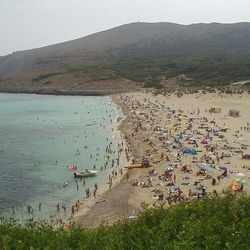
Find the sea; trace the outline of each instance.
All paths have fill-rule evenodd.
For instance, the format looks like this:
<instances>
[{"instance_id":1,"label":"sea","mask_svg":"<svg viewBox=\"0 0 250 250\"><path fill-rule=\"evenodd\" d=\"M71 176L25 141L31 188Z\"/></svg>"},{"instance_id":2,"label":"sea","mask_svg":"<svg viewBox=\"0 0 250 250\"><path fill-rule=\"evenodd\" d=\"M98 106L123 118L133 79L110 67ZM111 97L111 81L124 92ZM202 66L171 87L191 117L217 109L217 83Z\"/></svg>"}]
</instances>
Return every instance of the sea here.
<instances>
[{"instance_id":1,"label":"sea","mask_svg":"<svg viewBox=\"0 0 250 250\"><path fill-rule=\"evenodd\" d=\"M65 216L64 210L57 210L57 204L65 206L68 212L74 202L85 197L85 190L89 187L92 191L96 182L99 186L107 185L107 177L110 172L110 160L116 157L117 143L121 140L121 136L117 129L120 114L118 110L113 104L110 97L82 96L58 96L23 94L0 94L0 217L12 217L20 221L24 221L28 219L49 221L53 218ZM85 178L85 181L76 181L72 173L68 171L68 166L77 166L77 170L95 169L99 172L96 177ZM107 157L106 146L111 145L114 154ZM108 167L104 170L104 165L109 157ZM32 206L32 213L28 213L28 206Z\"/></svg>"}]
</instances>

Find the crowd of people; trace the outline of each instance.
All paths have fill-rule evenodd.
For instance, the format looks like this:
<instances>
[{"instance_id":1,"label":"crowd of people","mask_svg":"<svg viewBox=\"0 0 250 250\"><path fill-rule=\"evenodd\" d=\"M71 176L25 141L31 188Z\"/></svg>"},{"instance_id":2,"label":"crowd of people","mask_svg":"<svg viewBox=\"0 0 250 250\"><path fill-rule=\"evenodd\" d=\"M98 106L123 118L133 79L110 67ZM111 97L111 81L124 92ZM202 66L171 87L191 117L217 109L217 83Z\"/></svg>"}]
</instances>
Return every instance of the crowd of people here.
<instances>
[{"instance_id":1,"label":"crowd of people","mask_svg":"<svg viewBox=\"0 0 250 250\"><path fill-rule=\"evenodd\" d=\"M228 110L216 113L209 112L209 108L204 97L200 94L193 98L201 99L202 106L188 103L172 103L170 98L161 95L157 97L150 93L148 94L123 94L119 96L119 101L122 105L127 115L127 123L130 124L130 129L126 136L134 151L134 157L133 162L140 162L149 159L153 166L148 172L147 177L143 174L137 179L133 180L132 185L149 191L153 193L153 199L165 200L169 204L179 203L191 199L200 199L209 195L220 195L229 192L236 192L249 191L247 184L250 174L249 170L250 166L247 160L248 155L250 134L249 122L245 122L248 117L242 121L242 118L233 118L228 116ZM232 119L238 119L238 123L243 124L235 131L232 125Z\"/></svg>"}]
</instances>

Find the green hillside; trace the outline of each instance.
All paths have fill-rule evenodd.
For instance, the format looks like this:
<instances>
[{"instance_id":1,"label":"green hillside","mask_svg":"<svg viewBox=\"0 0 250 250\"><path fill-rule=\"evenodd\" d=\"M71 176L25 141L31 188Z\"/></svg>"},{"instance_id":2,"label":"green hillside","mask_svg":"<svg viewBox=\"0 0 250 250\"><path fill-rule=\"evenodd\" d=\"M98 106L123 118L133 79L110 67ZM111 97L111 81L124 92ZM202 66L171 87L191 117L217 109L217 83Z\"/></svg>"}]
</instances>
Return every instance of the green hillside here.
<instances>
[{"instance_id":1,"label":"green hillside","mask_svg":"<svg viewBox=\"0 0 250 250\"><path fill-rule=\"evenodd\" d=\"M111 80L124 78L142 83L149 82L157 85L164 79L169 79L185 74L183 84L199 86L204 85L225 85L233 82L250 79L250 23L222 24L217 23L184 25L169 23L131 23L71 41L42 48L19 52L0 58L0 77L11 80L13 75L18 74L19 78L24 76L25 80L39 79L32 84L37 85L44 75L53 75L59 72L64 76L69 75L89 81Z\"/></svg>"}]
</instances>

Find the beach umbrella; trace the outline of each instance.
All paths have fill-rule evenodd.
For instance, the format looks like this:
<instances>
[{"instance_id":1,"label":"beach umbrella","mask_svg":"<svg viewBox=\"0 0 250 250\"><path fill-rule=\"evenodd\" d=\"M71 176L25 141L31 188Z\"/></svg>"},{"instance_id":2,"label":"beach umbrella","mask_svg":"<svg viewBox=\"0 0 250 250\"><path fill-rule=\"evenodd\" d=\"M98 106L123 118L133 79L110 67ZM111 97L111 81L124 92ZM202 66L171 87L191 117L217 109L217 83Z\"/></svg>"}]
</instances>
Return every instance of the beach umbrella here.
<instances>
[{"instance_id":1,"label":"beach umbrella","mask_svg":"<svg viewBox=\"0 0 250 250\"><path fill-rule=\"evenodd\" d=\"M232 183L229 185L229 189L230 188L234 191L239 191L241 187L242 186L236 183Z\"/></svg>"},{"instance_id":2,"label":"beach umbrella","mask_svg":"<svg viewBox=\"0 0 250 250\"><path fill-rule=\"evenodd\" d=\"M236 180L232 181L238 184L243 184L247 182L241 178L237 178L239 179L234 179Z\"/></svg>"},{"instance_id":3,"label":"beach umbrella","mask_svg":"<svg viewBox=\"0 0 250 250\"><path fill-rule=\"evenodd\" d=\"M209 140L206 138L205 137L202 141L202 144L208 144Z\"/></svg>"},{"instance_id":4,"label":"beach umbrella","mask_svg":"<svg viewBox=\"0 0 250 250\"><path fill-rule=\"evenodd\" d=\"M177 139L179 140L183 140L184 138L183 134L180 134Z\"/></svg>"},{"instance_id":5,"label":"beach umbrella","mask_svg":"<svg viewBox=\"0 0 250 250\"><path fill-rule=\"evenodd\" d=\"M196 155L197 153L197 151L195 149L191 148L187 148L185 149L184 149L183 153L188 154Z\"/></svg>"},{"instance_id":6,"label":"beach umbrella","mask_svg":"<svg viewBox=\"0 0 250 250\"><path fill-rule=\"evenodd\" d=\"M169 171L173 171L173 168L171 167L167 167L167 169L165 170Z\"/></svg>"},{"instance_id":7,"label":"beach umbrella","mask_svg":"<svg viewBox=\"0 0 250 250\"><path fill-rule=\"evenodd\" d=\"M243 159L248 159L249 161L250 158L250 154L245 154L243 157Z\"/></svg>"},{"instance_id":8,"label":"beach umbrella","mask_svg":"<svg viewBox=\"0 0 250 250\"><path fill-rule=\"evenodd\" d=\"M227 170L227 167L223 166L219 166L219 170Z\"/></svg>"}]
</instances>

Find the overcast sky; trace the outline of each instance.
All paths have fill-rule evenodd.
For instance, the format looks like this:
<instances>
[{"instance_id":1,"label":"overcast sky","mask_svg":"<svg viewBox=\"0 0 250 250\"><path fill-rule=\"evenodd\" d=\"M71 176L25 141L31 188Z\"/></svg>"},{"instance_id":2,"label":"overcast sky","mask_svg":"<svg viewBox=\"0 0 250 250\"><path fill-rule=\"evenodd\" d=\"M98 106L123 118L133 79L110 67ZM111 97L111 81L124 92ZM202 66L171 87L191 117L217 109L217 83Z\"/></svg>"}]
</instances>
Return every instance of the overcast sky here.
<instances>
[{"instance_id":1,"label":"overcast sky","mask_svg":"<svg viewBox=\"0 0 250 250\"><path fill-rule=\"evenodd\" d=\"M0 0L0 55L5 55L15 51L39 47L69 40L114 27L119 25L138 21L151 22L173 22L182 24L217 22L229 23L250 21L250 0Z\"/></svg>"}]
</instances>

